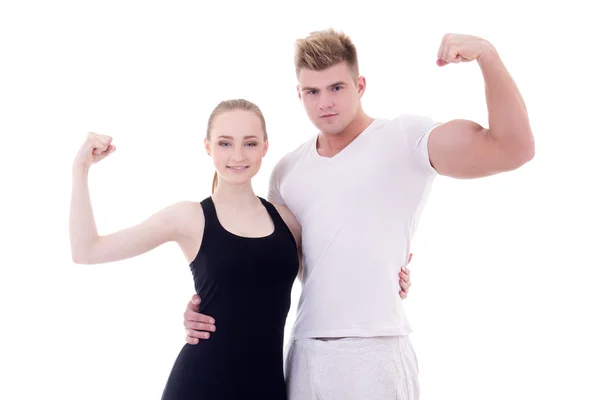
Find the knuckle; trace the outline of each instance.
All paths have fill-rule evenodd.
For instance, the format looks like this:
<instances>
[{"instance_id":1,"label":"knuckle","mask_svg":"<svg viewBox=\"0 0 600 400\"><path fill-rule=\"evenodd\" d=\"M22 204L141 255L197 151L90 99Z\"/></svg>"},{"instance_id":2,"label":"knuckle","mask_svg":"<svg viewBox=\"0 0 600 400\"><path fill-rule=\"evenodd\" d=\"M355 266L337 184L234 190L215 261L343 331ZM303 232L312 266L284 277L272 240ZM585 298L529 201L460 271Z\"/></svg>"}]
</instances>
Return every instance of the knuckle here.
<instances>
[{"instance_id":1,"label":"knuckle","mask_svg":"<svg viewBox=\"0 0 600 400\"><path fill-rule=\"evenodd\" d=\"M186 336L192 338L194 338L196 335L196 331L192 329L194 328L192 327L188 328L190 329L186 329Z\"/></svg>"},{"instance_id":2,"label":"knuckle","mask_svg":"<svg viewBox=\"0 0 600 400\"><path fill-rule=\"evenodd\" d=\"M207 325L204 323L197 323L196 326L196 330L204 331L207 330Z\"/></svg>"}]
</instances>

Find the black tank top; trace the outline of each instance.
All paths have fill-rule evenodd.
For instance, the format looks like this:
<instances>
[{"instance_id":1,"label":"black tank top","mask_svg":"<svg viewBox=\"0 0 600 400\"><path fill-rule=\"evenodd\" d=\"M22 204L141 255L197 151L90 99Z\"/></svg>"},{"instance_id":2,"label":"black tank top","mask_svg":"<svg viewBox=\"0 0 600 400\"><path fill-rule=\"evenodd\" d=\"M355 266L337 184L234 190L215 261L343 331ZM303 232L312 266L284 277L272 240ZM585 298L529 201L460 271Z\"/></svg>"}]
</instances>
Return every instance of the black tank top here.
<instances>
[{"instance_id":1,"label":"black tank top","mask_svg":"<svg viewBox=\"0 0 600 400\"><path fill-rule=\"evenodd\" d=\"M213 201L211 196L201 202L205 218L204 236L198 254L190 265L196 291L201 297L200 312L215 318L216 331L211 333L210 339L203 339L196 345L184 345L174 364L163 394L163 400L212 399L236 399L286 400L286 393L283 369L283 350L284 328L290 305L292 287L298 271L297 247L293 235L273 205L259 197L273 222L274 230L270 235L258 238L241 237L226 230L219 222Z\"/></svg>"},{"instance_id":2,"label":"black tank top","mask_svg":"<svg viewBox=\"0 0 600 400\"><path fill-rule=\"evenodd\" d=\"M228 231L222 226L218 219L212 197L208 197L201 202L205 218L205 223L203 239L197 256L190 266L193 275L196 292L201 296L200 312L215 317L217 328L214 336L262 336L267 335L277 339L281 335L290 306L291 289L298 271L298 262L297 247L293 235L273 205L259 197L272 220L275 229L269 236L253 238L239 236Z\"/></svg>"}]
</instances>

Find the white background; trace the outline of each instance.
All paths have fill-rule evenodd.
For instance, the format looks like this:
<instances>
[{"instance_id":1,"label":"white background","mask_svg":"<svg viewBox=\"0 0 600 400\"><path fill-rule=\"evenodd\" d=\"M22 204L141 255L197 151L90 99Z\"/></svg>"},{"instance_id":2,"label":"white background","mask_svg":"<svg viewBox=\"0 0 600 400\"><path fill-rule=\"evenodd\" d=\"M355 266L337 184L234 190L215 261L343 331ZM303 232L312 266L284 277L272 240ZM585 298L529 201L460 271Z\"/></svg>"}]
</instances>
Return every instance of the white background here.
<instances>
[{"instance_id":1,"label":"white background","mask_svg":"<svg viewBox=\"0 0 600 400\"><path fill-rule=\"evenodd\" d=\"M73 265L70 256L68 225L72 159L89 130L113 136L118 152L92 169L90 179L92 201L100 233L108 233L135 224L166 205L179 200L198 200L208 197L214 168L202 148L208 114L220 100L241 96L257 103L266 115L271 148L253 185L257 194L267 196L267 178L275 161L315 134L296 96L293 60L294 39L331 26L350 34L358 48L361 72L367 79L364 109L375 117L392 117L400 113L421 113L440 120L465 117L486 125L487 115L481 76L476 63L436 67L438 43L446 32L468 33L486 38L496 46L526 100L537 145L536 159L516 172L479 180L438 179L417 234L411 268L413 285L405 305L415 332L411 337L420 362L422 399L599 399L600 353L599 336L598 167L592 158L598 153L598 30L590 5L574 0L563 4L471 1L431 2L370 1L354 4L338 1L303 1L274 5L261 2L137 2L2 2L0 9L0 116L2 185L0 307L0 399L158 399L184 339L182 312L194 291L188 266L176 245L166 245L135 259L98 266ZM288 327L289 332L300 288L296 284ZM256 307L257 325L260 329L260 306Z\"/></svg>"}]
</instances>

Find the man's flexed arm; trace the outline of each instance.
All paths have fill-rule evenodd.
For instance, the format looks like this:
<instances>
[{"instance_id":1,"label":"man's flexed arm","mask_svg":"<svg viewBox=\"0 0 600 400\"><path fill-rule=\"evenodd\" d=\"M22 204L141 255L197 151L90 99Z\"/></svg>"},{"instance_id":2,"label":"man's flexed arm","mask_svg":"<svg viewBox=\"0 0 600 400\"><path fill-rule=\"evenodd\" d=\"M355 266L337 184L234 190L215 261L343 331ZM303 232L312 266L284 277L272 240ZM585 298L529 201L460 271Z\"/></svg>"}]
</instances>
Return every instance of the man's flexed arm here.
<instances>
[{"instance_id":1,"label":"man's flexed arm","mask_svg":"<svg viewBox=\"0 0 600 400\"><path fill-rule=\"evenodd\" d=\"M535 149L533 136L526 107L517 87L496 50L489 42L477 37L465 35L447 34L443 39L438 52L437 65L442 66L453 63L477 61L483 74L488 112L489 129L471 121L457 119L437 126L430 134L428 145L431 164L439 174L459 178L477 178L517 169L533 158Z\"/></svg>"}]
</instances>

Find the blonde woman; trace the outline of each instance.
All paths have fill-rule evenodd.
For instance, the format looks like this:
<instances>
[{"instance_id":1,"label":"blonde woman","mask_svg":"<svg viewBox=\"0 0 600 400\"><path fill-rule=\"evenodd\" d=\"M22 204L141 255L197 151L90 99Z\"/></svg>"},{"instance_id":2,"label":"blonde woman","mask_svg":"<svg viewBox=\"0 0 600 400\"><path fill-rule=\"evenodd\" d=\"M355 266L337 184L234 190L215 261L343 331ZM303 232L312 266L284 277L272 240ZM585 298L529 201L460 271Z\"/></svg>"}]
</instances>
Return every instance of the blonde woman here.
<instances>
[{"instance_id":1,"label":"blonde woman","mask_svg":"<svg viewBox=\"0 0 600 400\"><path fill-rule=\"evenodd\" d=\"M109 136L90 133L76 156L73 166L73 183L70 216L70 236L73 261L82 264L95 264L119 261L146 253L167 242L176 242L189 262L197 294L202 297L201 311L218 321L218 330L213 326L210 332L211 338L197 345L185 344L175 362L162 395L163 400L199 399L240 399L283 400L287 398L283 370L283 350L284 326L290 305L291 288L299 270L300 226L287 207L269 202L255 195L250 181L258 172L268 148L268 141L264 117L257 106L247 100L229 100L219 104L209 118L204 148L213 159L216 172L212 195L200 202L182 201L160 210L139 224L108 235L98 235L92 210L88 186L88 172L91 166L114 152L116 148Z\"/></svg>"}]
</instances>

